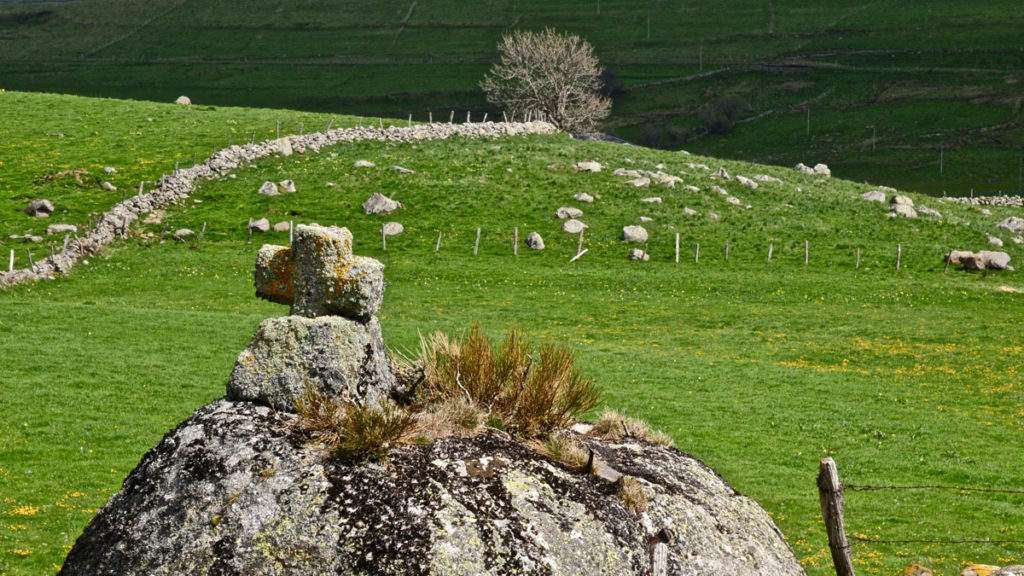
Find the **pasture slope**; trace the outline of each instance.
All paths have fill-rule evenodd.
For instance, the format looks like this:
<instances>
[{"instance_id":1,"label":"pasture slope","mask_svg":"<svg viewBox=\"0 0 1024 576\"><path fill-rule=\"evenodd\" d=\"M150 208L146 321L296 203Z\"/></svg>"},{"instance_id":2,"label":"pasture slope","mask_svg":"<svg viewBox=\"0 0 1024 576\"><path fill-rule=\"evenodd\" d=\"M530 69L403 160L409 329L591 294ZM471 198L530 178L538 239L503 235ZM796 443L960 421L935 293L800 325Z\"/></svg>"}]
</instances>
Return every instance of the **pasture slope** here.
<instances>
[{"instance_id":1,"label":"pasture slope","mask_svg":"<svg viewBox=\"0 0 1024 576\"><path fill-rule=\"evenodd\" d=\"M426 120L430 113L447 118L451 110L496 116L477 86L495 56L495 46L503 32L549 26L579 34L594 44L601 59L624 83L607 129L633 142L790 167L809 155L829 164L838 176L940 195L1021 191L1021 151L1024 145L1021 87L1024 53L1019 34L1024 18L1016 0L900 2L869 0L737 0L726 3L612 0L487 0L469 3L452 0L322 0L284 3L268 0L91 0L79 2L0 3L0 88L167 101L187 93L196 103L330 111Z\"/></svg>"},{"instance_id":2,"label":"pasture slope","mask_svg":"<svg viewBox=\"0 0 1024 576\"><path fill-rule=\"evenodd\" d=\"M885 206L859 198L869 186L777 168L554 136L407 144L362 143L335 147L313 155L268 158L230 178L206 182L189 201L144 224L66 276L0 292L0 337L4 386L0 412L0 574L52 574L89 519L160 436L206 402L221 396L231 367L261 319L287 310L253 298L251 275L256 248L263 243L287 243L287 232L260 234L246 244L249 218L345 225L354 232L357 252L383 260L389 288L380 317L389 345L400 352L415 349L421 333L464 330L475 322L494 336L516 325L535 340L564 342L575 348L582 370L603 386L605 404L651 422L768 509L811 574L823 576L832 572L814 481L821 456L835 457L845 481L860 484L930 484L1017 489L1024 467L1015 449L1024 439L1022 332L1015 313L1024 298L1018 273L943 273L941 255L950 248L983 249L989 235L999 236L1018 265L1024 252L997 223L1021 209L980 209L912 194L915 201L941 212L942 218L888 219ZM266 138L312 126L357 124L364 120L281 111L173 105L0 92L0 251L47 251L9 238L61 222L87 226L89 215L120 199L99 189L98 178L109 178L128 189L226 141L228 135ZM893 575L913 561L953 575L968 561L1007 564L1024 561L1021 544L876 543L867 539L1024 541L1022 495L962 491L848 492L847 517L858 572ZM647 216L649 263L629 262L620 229ZM570 265L579 237L563 233L555 212L561 205L582 208L587 254ZM660 171L683 179L674 187L636 188L613 169ZM400 200L405 208L387 217L366 216L360 204L375 191ZM513 228L542 233L548 248L512 253ZM58 211L45 222L17 212L30 198L50 197ZM298 192L269 198L255 193L262 182L294 179ZM199 230L206 223L204 241L157 241L163 228ZM721 166L733 176L772 176L755 190L710 175ZM393 219L406 229L381 249L379 227ZM89 171L81 183L46 176L79 168ZM579 161L599 161L605 168L597 174L573 170ZM682 262L674 262L675 233L681 234ZM592 205L572 200L581 191L596 197ZM895 269L896 245L902 245L901 268ZM477 227L482 228L478 255L473 254Z\"/></svg>"}]
</instances>

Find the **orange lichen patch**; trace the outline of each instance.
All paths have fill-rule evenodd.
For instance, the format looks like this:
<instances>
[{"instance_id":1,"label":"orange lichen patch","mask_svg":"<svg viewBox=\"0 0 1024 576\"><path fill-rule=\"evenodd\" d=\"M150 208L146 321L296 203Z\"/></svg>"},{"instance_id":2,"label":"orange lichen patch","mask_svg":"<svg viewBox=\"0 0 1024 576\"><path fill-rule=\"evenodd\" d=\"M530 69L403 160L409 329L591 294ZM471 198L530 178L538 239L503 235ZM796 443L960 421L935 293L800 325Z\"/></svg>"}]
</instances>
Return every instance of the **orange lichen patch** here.
<instances>
[{"instance_id":1,"label":"orange lichen patch","mask_svg":"<svg viewBox=\"0 0 1024 576\"><path fill-rule=\"evenodd\" d=\"M294 288L295 262L291 249L283 248L273 253L262 266L258 265L256 271L256 282L257 296L277 303L288 304L292 303L294 299Z\"/></svg>"}]
</instances>

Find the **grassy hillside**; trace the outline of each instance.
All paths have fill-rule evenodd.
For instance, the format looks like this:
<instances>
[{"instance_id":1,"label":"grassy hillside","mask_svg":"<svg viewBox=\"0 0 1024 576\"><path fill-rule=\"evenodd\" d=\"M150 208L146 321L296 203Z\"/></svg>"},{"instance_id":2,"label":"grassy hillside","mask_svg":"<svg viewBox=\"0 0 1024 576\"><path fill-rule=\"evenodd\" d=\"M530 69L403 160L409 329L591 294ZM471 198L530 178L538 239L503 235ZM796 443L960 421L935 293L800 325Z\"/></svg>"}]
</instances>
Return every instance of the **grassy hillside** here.
<instances>
[{"instance_id":1,"label":"grassy hillside","mask_svg":"<svg viewBox=\"0 0 1024 576\"><path fill-rule=\"evenodd\" d=\"M260 243L287 243L287 233L269 233L246 245L245 225L250 217L345 225L354 232L357 252L383 260L389 288L380 317L389 346L403 351L415 347L420 333L461 330L475 322L494 335L516 325L534 339L568 342L576 351L583 370L603 387L605 403L667 430L680 448L704 460L771 513L812 575L830 574L831 568L814 481L821 456L835 457L844 481L859 484L939 484L1017 489L1024 466L1013 449L1024 439L1021 391L1024 354L1016 316L1024 286L1015 273L975 275L942 271L941 254L950 247L982 249L987 233L1002 236L1018 265L1024 251L994 224L1020 210L993 209L993 215L915 195L915 199L944 213L943 219L889 220L882 205L858 198L869 187L767 167L551 136L491 141L456 140L412 145L363 144L337 147L315 155L274 158L202 187L191 202L167 212L160 224L140 224L133 238L111 247L66 278L0 292L0 350L4 350L5 393L0 400L0 574L52 573L85 524L162 434L204 403L223 394L228 372L260 320L288 309L253 298L250 272ZM848 492L848 532L873 539L1024 539L1022 495L958 491ZM41 116L35 130L69 132L77 122L123 130L134 122L132 107L145 106L152 115L204 116L219 125L248 114L253 125L299 120L293 112L179 109L169 106L19 94L16 109L78 107L74 120ZM862 573L894 574L913 561L952 575L968 560L1004 564L1024 561L1020 544L882 544L857 540L853 552ZM701 190L632 187L613 168L655 170L659 166ZM618 233L648 216L650 263L630 263ZM562 233L554 210L572 204L584 210L586 256L569 265L579 238ZM768 174L784 181L750 190L732 181L714 180L698 163L744 175ZM406 208L390 217L366 217L359 205L377 190L400 200ZM39 224L14 211L21 202L4 191L2 237ZM208 226L202 245L155 241L162 226L198 228ZM547 250L510 252L514 226L522 236L535 229L544 235ZM150 159L172 134L155 130L138 136L136 154ZM255 194L263 180L295 179L298 193L271 198ZM86 132L75 148L94 146L94 165L122 165ZM381 250L378 228L386 220L402 221L407 230ZM21 169L29 183L53 166L25 161ZM599 160L606 169L596 174L575 172L574 163ZM200 139L188 122L175 122L175 137ZM737 207L709 188L719 185L743 202ZM67 196L68 214L81 213L82 197ZM683 262L673 262L676 232L682 234ZM581 190L598 197L592 205L571 200ZM896 244L904 247L900 271L894 268ZM482 229L479 255L472 255L477 226ZM804 240L810 241L810 264L803 265ZM357 159L371 160L375 168L354 168ZM661 205L639 202L650 195L663 198ZM415 170L415 174L396 174L394 164Z\"/></svg>"},{"instance_id":2,"label":"grassy hillside","mask_svg":"<svg viewBox=\"0 0 1024 576\"><path fill-rule=\"evenodd\" d=\"M0 4L0 88L171 101L183 93L202 103L398 116L447 115L451 109L494 114L476 85L495 57L494 46L504 31L551 26L582 35L596 46L599 58L625 82L607 129L635 142L779 165L826 162L842 177L938 194L1021 192L1021 151L1024 145L1020 90L1024 60L1019 34L1024 18L1013 0L979 3L962 0L919 2L747 0L728 2L486 0L482 2L387 0L378 2L323 0L283 3L264 0L237 2L185 0L86 0L78 2Z\"/></svg>"}]
</instances>

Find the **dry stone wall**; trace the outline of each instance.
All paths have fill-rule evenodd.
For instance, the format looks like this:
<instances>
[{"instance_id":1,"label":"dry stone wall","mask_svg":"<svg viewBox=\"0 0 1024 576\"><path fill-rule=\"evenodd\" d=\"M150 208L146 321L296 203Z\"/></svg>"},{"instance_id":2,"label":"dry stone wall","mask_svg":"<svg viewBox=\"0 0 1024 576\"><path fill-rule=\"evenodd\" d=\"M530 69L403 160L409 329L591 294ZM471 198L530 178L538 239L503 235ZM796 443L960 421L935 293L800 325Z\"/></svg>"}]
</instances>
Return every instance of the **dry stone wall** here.
<instances>
[{"instance_id":1,"label":"dry stone wall","mask_svg":"<svg viewBox=\"0 0 1024 576\"><path fill-rule=\"evenodd\" d=\"M328 146L365 141L376 141L397 143L447 139L452 137L491 138L538 134L552 134L558 131L553 125L544 122L504 123L488 123L444 124L440 123L381 129L365 127L339 129L287 137L241 146L230 146L215 153L202 163L189 168L177 170L160 178L155 189L117 203L97 220L93 228L86 235L69 241L61 251L36 263L29 268L0 272L0 288L43 279L50 279L59 274L67 274L80 259L90 256L119 237L125 237L132 223L145 214L183 201L191 195L200 181L225 175L250 163L269 156L311 152L315 153Z\"/></svg>"}]
</instances>

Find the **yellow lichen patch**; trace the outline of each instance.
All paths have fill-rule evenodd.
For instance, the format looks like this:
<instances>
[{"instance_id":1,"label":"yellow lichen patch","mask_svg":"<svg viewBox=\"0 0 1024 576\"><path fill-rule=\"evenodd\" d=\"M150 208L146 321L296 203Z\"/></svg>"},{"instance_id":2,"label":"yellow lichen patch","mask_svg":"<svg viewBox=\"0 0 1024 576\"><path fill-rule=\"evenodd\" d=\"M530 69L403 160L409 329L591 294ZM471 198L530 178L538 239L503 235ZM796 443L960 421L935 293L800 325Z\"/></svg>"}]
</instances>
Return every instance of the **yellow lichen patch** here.
<instances>
[{"instance_id":1,"label":"yellow lichen patch","mask_svg":"<svg viewBox=\"0 0 1024 576\"><path fill-rule=\"evenodd\" d=\"M263 265L263 267L257 266L257 296L277 303L288 304L292 303L294 298L294 288L295 262L291 249L283 248L273 253Z\"/></svg>"}]
</instances>

